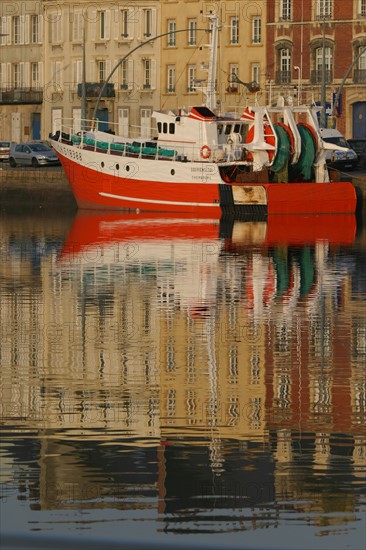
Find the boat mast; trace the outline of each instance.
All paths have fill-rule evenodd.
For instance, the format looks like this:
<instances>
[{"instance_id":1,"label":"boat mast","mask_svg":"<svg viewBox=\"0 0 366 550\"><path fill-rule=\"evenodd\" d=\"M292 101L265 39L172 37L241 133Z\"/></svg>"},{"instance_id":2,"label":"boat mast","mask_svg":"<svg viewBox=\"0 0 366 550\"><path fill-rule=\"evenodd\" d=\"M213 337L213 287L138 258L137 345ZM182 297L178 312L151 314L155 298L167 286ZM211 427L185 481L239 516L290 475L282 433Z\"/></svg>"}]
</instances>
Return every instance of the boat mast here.
<instances>
[{"instance_id":1,"label":"boat mast","mask_svg":"<svg viewBox=\"0 0 366 550\"><path fill-rule=\"evenodd\" d=\"M218 28L219 28L217 15L207 15L210 21L211 33L211 39L209 47L210 51L209 65L208 70L208 74L207 87L203 89L206 96L206 100L205 104L210 110L214 111L216 108L216 92L215 88L216 78L217 51L218 37Z\"/></svg>"}]
</instances>

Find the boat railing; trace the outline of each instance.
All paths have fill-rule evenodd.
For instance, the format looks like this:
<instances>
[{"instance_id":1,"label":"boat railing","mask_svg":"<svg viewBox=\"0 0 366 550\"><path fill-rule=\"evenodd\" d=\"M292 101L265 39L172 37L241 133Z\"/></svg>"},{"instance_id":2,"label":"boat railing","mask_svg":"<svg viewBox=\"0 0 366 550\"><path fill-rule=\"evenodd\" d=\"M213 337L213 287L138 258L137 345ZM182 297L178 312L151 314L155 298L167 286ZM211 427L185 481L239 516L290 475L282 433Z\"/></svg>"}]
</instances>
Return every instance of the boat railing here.
<instances>
[{"instance_id":1,"label":"boat railing","mask_svg":"<svg viewBox=\"0 0 366 550\"><path fill-rule=\"evenodd\" d=\"M210 146L199 146L192 144L185 146L181 144L177 145L173 143L159 142L157 138L141 137L141 131L138 138L117 136L112 129L105 131L98 129L98 123L92 119L81 121L81 129L75 131L75 119L63 119L61 128L57 133L57 140L79 148L118 156L140 158L144 159L165 160L185 162L236 162L240 160L241 147L231 148L226 144L218 144Z\"/></svg>"}]
</instances>

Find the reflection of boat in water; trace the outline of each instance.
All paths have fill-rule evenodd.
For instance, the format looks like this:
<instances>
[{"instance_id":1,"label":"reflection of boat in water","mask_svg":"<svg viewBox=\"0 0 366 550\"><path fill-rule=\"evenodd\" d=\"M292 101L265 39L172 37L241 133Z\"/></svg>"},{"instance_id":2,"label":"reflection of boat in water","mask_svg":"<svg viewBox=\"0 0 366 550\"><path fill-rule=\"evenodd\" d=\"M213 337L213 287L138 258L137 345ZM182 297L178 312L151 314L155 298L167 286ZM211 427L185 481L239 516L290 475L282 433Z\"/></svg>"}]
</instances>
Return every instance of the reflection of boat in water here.
<instances>
[{"instance_id":1,"label":"reflection of boat in water","mask_svg":"<svg viewBox=\"0 0 366 550\"><path fill-rule=\"evenodd\" d=\"M226 218L221 221L221 237L227 238L227 249L233 251L243 249L249 245L279 246L284 245L305 245L314 244L319 241L325 241L331 244L348 245L354 241L356 230L356 219L354 215L333 214L325 216L313 215L302 216L286 215L277 215L269 216L265 221L259 221L247 219L241 220Z\"/></svg>"},{"instance_id":2,"label":"reflection of boat in water","mask_svg":"<svg viewBox=\"0 0 366 550\"><path fill-rule=\"evenodd\" d=\"M354 215L345 215L339 214L323 216L317 215L306 216L278 215L270 216L265 220L250 219L240 220L232 218L195 218L190 215L159 213L112 213L108 211L78 211L61 255L64 259L71 254L76 254L94 246L102 247L110 243L129 241L137 243L144 241L149 242L153 241L184 240L204 241L208 239L219 239L225 241L226 251L236 251L251 245L266 245L264 246L314 244L318 241L325 241L331 244L345 245L353 243L356 232L356 219Z\"/></svg>"}]
</instances>

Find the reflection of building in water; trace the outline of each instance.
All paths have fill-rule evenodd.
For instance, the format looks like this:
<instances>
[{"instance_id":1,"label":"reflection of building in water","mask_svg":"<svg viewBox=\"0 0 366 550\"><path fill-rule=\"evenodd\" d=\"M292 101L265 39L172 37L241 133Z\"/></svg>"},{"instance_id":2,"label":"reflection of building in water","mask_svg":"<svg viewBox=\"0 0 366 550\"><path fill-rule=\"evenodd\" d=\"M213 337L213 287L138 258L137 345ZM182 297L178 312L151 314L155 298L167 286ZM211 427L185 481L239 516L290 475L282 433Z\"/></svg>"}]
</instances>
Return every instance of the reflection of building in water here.
<instances>
[{"instance_id":1,"label":"reflection of building in water","mask_svg":"<svg viewBox=\"0 0 366 550\"><path fill-rule=\"evenodd\" d=\"M199 240L174 238L137 240L100 239L59 259L57 249L52 247L40 257L36 277L24 255L15 259L10 253L10 237L2 242L2 253L6 253L10 271L2 279L14 281L15 267L23 279L13 289L8 285L2 296L1 329L6 336L0 351L2 367L2 415L9 426L43 432L40 453L41 506L52 507L52 496L44 488L72 485L76 500L83 500L90 507L92 498L82 496L82 478L95 485L104 499L114 483L128 484L116 462L124 455L115 443L140 447L132 464L123 463L126 470L146 467L146 494L159 490L162 511L180 509L188 496L211 490L205 486L215 480L226 499L237 489L247 504L251 467L259 460L253 479L259 488L263 474L279 500L286 493L296 496L309 493L313 473L323 477L341 446L339 435L347 432L348 471L355 477L364 469L365 380L364 363L365 352L362 301L356 301L352 289L352 269L341 264L335 250L323 247L247 246L239 253L223 249L223 242L216 240L217 228L210 238ZM310 471L304 482L301 452L305 449ZM262 464L263 441L272 445L274 463L269 450ZM158 464L153 456L159 441ZM177 464L182 466L180 479L177 473ZM106 470L116 473L106 479ZM182 437L187 447L177 444ZM172 494L178 501L168 503ZM317 513L323 505L319 497Z\"/></svg>"}]
</instances>

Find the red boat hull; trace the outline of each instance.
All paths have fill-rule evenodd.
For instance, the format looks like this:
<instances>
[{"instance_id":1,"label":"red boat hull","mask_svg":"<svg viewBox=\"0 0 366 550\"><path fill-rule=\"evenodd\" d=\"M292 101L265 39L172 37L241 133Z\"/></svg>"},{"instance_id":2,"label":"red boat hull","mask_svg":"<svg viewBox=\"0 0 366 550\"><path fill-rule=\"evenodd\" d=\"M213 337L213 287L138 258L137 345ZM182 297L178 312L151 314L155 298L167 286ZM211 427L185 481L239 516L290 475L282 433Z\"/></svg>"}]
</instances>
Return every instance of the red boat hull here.
<instances>
[{"instance_id":1,"label":"red boat hull","mask_svg":"<svg viewBox=\"0 0 366 550\"><path fill-rule=\"evenodd\" d=\"M253 213L258 209L265 214L320 214L355 213L357 202L355 188L351 182L312 183L249 183L241 185L229 185L213 179L209 181L178 181L174 182L152 181L122 177L102 172L69 159L58 153L79 208L96 209L155 211L160 212L184 212L206 217L219 217L222 210L233 210L235 214ZM248 196L255 194L259 191L262 198L260 204L253 200L237 205L231 193L234 188L246 191ZM219 191L226 188L225 203ZM107 162L110 156L104 155ZM172 174L174 171L174 164L172 163ZM152 160L151 169L155 166Z\"/></svg>"}]
</instances>

